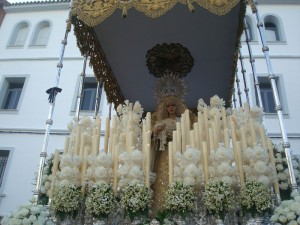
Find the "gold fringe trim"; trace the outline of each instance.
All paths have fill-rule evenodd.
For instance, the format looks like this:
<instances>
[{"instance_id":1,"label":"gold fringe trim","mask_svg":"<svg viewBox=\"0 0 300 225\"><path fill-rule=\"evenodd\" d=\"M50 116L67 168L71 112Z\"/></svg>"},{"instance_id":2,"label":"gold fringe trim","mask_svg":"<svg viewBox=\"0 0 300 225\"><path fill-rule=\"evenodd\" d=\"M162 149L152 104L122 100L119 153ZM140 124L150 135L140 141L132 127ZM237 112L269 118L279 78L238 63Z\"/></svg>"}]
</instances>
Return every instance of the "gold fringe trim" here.
<instances>
[{"instance_id":1,"label":"gold fringe trim","mask_svg":"<svg viewBox=\"0 0 300 225\"><path fill-rule=\"evenodd\" d=\"M118 9L126 9L127 11L131 8L134 8L139 11L143 13L147 16L151 18L156 18L161 16L165 14L170 10L178 3L186 5L190 8L192 5L192 3L195 3L211 12L212 13L220 16L225 15L241 1L239 0L174 0L131 0L133 1L125 0L105 0L107 1L99 0L74 0L74 3L71 12L72 15L77 15L79 19L83 21L87 26L93 27L102 22L111 15Z\"/></svg>"}]
</instances>

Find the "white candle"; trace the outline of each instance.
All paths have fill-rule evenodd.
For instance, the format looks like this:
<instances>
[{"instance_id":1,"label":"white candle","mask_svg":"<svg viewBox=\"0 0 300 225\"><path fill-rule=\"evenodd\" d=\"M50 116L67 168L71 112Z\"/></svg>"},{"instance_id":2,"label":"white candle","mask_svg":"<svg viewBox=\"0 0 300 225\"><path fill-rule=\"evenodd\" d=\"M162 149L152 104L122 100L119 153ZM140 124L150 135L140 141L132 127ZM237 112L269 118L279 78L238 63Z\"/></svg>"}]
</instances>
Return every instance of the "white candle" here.
<instances>
[{"instance_id":1,"label":"white candle","mask_svg":"<svg viewBox=\"0 0 300 225\"><path fill-rule=\"evenodd\" d=\"M205 106L204 111L204 118L205 134L205 139L204 139L206 142L208 150L209 148L210 150L209 141L210 143L209 134L208 117L208 110Z\"/></svg>"},{"instance_id":2,"label":"white candle","mask_svg":"<svg viewBox=\"0 0 300 225\"><path fill-rule=\"evenodd\" d=\"M204 163L203 167L205 182L205 184L207 184L209 179L208 168L208 147L206 142L202 142L203 148L202 147L203 155L203 165Z\"/></svg>"},{"instance_id":3,"label":"white candle","mask_svg":"<svg viewBox=\"0 0 300 225\"><path fill-rule=\"evenodd\" d=\"M184 124L185 126L184 120L185 119L181 118L181 136L182 140L181 140L182 142L181 143L182 145L181 150L183 154L185 152L186 144L186 133L185 135L186 131L185 128ZM184 117L184 114L182 114L182 117Z\"/></svg>"},{"instance_id":4,"label":"white candle","mask_svg":"<svg viewBox=\"0 0 300 225\"><path fill-rule=\"evenodd\" d=\"M257 140L255 126L254 121L251 117L250 122L250 128L252 139L253 146L254 148L257 144Z\"/></svg>"},{"instance_id":5,"label":"white candle","mask_svg":"<svg viewBox=\"0 0 300 225\"><path fill-rule=\"evenodd\" d=\"M100 138L99 134L98 133L95 137L95 145L93 150L93 154L94 156L98 156L99 152Z\"/></svg>"},{"instance_id":6,"label":"white candle","mask_svg":"<svg viewBox=\"0 0 300 225\"><path fill-rule=\"evenodd\" d=\"M105 135L104 146L104 150L107 154L108 148L108 142L110 131L110 120L108 116L106 119L105 130Z\"/></svg>"},{"instance_id":7,"label":"white candle","mask_svg":"<svg viewBox=\"0 0 300 225\"><path fill-rule=\"evenodd\" d=\"M101 128L101 117L97 116L96 119L96 127L98 130L100 134Z\"/></svg>"},{"instance_id":8,"label":"white candle","mask_svg":"<svg viewBox=\"0 0 300 225\"><path fill-rule=\"evenodd\" d=\"M178 151L177 148L178 150L177 143L177 132L175 129L172 134L173 136L172 140L173 138L173 147L174 151Z\"/></svg>"},{"instance_id":9,"label":"white candle","mask_svg":"<svg viewBox=\"0 0 300 225\"><path fill-rule=\"evenodd\" d=\"M185 110L185 120L186 136L186 145L190 145L190 121L189 110Z\"/></svg>"},{"instance_id":10,"label":"white candle","mask_svg":"<svg viewBox=\"0 0 300 225\"><path fill-rule=\"evenodd\" d=\"M198 123L194 123L194 133L195 145L197 149L200 149L200 145L199 132L199 128Z\"/></svg>"},{"instance_id":11,"label":"white candle","mask_svg":"<svg viewBox=\"0 0 300 225\"><path fill-rule=\"evenodd\" d=\"M211 154L209 153L214 151L214 139L213 132L212 128L209 128L209 140L210 146L209 144L210 148L208 150L208 155L209 155Z\"/></svg>"},{"instance_id":12,"label":"white candle","mask_svg":"<svg viewBox=\"0 0 300 225\"><path fill-rule=\"evenodd\" d=\"M176 130L177 140L176 138L177 143L176 144L177 148L175 149L177 152L181 152L181 131L180 122L176 122Z\"/></svg>"},{"instance_id":13,"label":"white candle","mask_svg":"<svg viewBox=\"0 0 300 225\"><path fill-rule=\"evenodd\" d=\"M146 161L145 176L145 186L149 188L150 188L150 149L151 151L150 146L150 145L149 142L146 146Z\"/></svg>"},{"instance_id":14,"label":"white candle","mask_svg":"<svg viewBox=\"0 0 300 225\"><path fill-rule=\"evenodd\" d=\"M51 195L53 194L54 188L56 177L57 172L59 168L58 167L60 159L60 152L57 148L54 155L52 170L51 188L53 190L50 190Z\"/></svg>"},{"instance_id":15,"label":"white candle","mask_svg":"<svg viewBox=\"0 0 300 225\"><path fill-rule=\"evenodd\" d=\"M81 175L81 183L82 187L81 190L83 194L85 191L86 174L86 172L88 164L87 160L89 152L89 147L87 146L85 146L84 153L84 157L82 166Z\"/></svg>"},{"instance_id":16,"label":"white candle","mask_svg":"<svg viewBox=\"0 0 300 225\"><path fill-rule=\"evenodd\" d=\"M202 150L203 144L202 146L203 138L203 132L204 132L203 128L203 124L202 117L201 118L198 122L198 126L199 136L198 135L199 141L199 149Z\"/></svg>"},{"instance_id":17,"label":"white candle","mask_svg":"<svg viewBox=\"0 0 300 225\"><path fill-rule=\"evenodd\" d=\"M230 147L229 144L229 132L228 128L225 128L224 131L224 140L225 148L229 148Z\"/></svg>"},{"instance_id":18,"label":"white candle","mask_svg":"<svg viewBox=\"0 0 300 225\"><path fill-rule=\"evenodd\" d=\"M81 136L80 146L80 150L79 155L82 160L84 155L84 150L86 139L86 134L83 133Z\"/></svg>"},{"instance_id":19,"label":"white candle","mask_svg":"<svg viewBox=\"0 0 300 225\"><path fill-rule=\"evenodd\" d=\"M173 142L169 142L168 145L169 161L169 184L170 186L173 182Z\"/></svg>"},{"instance_id":20,"label":"white candle","mask_svg":"<svg viewBox=\"0 0 300 225\"><path fill-rule=\"evenodd\" d=\"M75 144L74 154L77 155L79 154L80 141L81 133L81 128L78 124L76 131L76 135Z\"/></svg>"},{"instance_id":21,"label":"white candle","mask_svg":"<svg viewBox=\"0 0 300 225\"><path fill-rule=\"evenodd\" d=\"M146 119L147 131L151 131L152 127L151 126L151 114L149 111L146 115Z\"/></svg>"},{"instance_id":22,"label":"white candle","mask_svg":"<svg viewBox=\"0 0 300 225\"><path fill-rule=\"evenodd\" d=\"M216 151L219 145L219 142L218 133L215 122L212 122L212 127L213 141L214 148Z\"/></svg>"},{"instance_id":23,"label":"white candle","mask_svg":"<svg viewBox=\"0 0 300 225\"><path fill-rule=\"evenodd\" d=\"M249 118L249 105L246 101L244 104L244 111L246 119Z\"/></svg>"},{"instance_id":24,"label":"white candle","mask_svg":"<svg viewBox=\"0 0 300 225\"><path fill-rule=\"evenodd\" d=\"M244 127L242 127L240 128L241 136L241 140L242 150L246 150L247 148L247 144L246 135Z\"/></svg>"},{"instance_id":25,"label":"white candle","mask_svg":"<svg viewBox=\"0 0 300 225\"><path fill-rule=\"evenodd\" d=\"M223 106L221 112L222 110L222 119L223 129L226 129L228 127L227 124L226 111L224 107Z\"/></svg>"},{"instance_id":26,"label":"white candle","mask_svg":"<svg viewBox=\"0 0 300 225\"><path fill-rule=\"evenodd\" d=\"M245 181L244 177L243 164L241 154L241 148L240 141L237 141L236 144L237 160L238 169L240 178L240 182L242 186L244 183L244 179Z\"/></svg>"},{"instance_id":27,"label":"white candle","mask_svg":"<svg viewBox=\"0 0 300 225\"><path fill-rule=\"evenodd\" d=\"M118 159L119 153L119 147L117 144L114 149L113 168L113 172L114 176L113 183L114 192L117 193L118 183L118 171L119 163Z\"/></svg>"},{"instance_id":28,"label":"white candle","mask_svg":"<svg viewBox=\"0 0 300 225\"><path fill-rule=\"evenodd\" d=\"M190 132L190 142L191 148L195 149L196 148L195 139L195 132L196 131L192 130Z\"/></svg>"},{"instance_id":29,"label":"white candle","mask_svg":"<svg viewBox=\"0 0 300 225\"><path fill-rule=\"evenodd\" d=\"M64 154L65 156L68 152L70 140L70 137L66 137L64 147Z\"/></svg>"},{"instance_id":30,"label":"white candle","mask_svg":"<svg viewBox=\"0 0 300 225\"><path fill-rule=\"evenodd\" d=\"M266 141L265 130L263 126L260 126L260 130L261 144L264 149L268 148L267 147Z\"/></svg>"}]
</instances>

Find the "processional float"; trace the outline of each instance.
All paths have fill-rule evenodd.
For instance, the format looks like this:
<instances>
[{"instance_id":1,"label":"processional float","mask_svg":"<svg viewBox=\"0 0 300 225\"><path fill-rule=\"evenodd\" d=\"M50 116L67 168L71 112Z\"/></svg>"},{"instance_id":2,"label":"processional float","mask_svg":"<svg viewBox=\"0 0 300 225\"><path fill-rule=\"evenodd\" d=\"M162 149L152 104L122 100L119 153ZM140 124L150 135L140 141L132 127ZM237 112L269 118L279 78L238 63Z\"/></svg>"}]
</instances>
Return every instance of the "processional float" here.
<instances>
[{"instance_id":1,"label":"processional float","mask_svg":"<svg viewBox=\"0 0 300 225\"><path fill-rule=\"evenodd\" d=\"M170 43L179 43L188 48L195 60L195 65L189 75L184 78L188 84L187 107L194 110L195 118L190 118L190 112L183 113L181 121L173 135L173 142L169 142L169 184L184 180L184 175L189 174L186 185L195 187L204 196L204 186L209 184L209 180L219 180L241 188L246 182L247 177L258 180L272 188L276 196L276 203L280 202L279 189L275 172L275 164L272 144L266 135L262 120L262 105L253 56L246 29L246 42L248 47L256 94L259 107L250 106L245 72L240 49L240 38L243 28L246 2L237 0L225 1L165 1L71 1L69 18L62 48L55 85L48 90L50 107L35 194L38 198L41 192L43 171L46 158L47 146L56 97L59 92L59 78L61 73L64 51L68 35L73 24L79 48L85 59L81 76L81 89L85 73L85 69L88 59L93 68L99 86L103 85L109 102L114 104L119 116L106 119L106 130L104 142L104 151L99 151L101 120L97 113L99 109L97 102L93 121L79 116L81 98L79 93L76 118L71 125L71 135L66 140L63 156L56 151L54 158L49 191L50 198L55 199L54 193L60 182L67 184L70 180L82 189L75 196L87 197L96 183L110 183L115 194L131 180L144 186L145 199L151 198L146 193L150 186L150 173L151 115L148 113L144 120L144 112L154 112L155 106L151 84L158 78L150 76L145 64L145 56L147 51L157 44ZM251 1L247 1L256 17L265 56L281 129L292 189L297 191L297 183L292 165L289 144L283 122L282 111L274 76L264 36L263 24L260 19L256 5ZM160 70L163 62L175 65L183 58L184 54L179 59L163 51L157 53L156 69ZM242 94L236 70L239 54L247 103L242 103ZM91 205L80 205L82 209L94 209ZM208 207L203 211L212 213L217 211ZM238 89L238 105L236 102L235 85ZM199 216L200 208L198 208L198 223L206 214ZM66 171L71 169L73 173L69 179ZM128 167L134 168L130 179ZM262 157L254 159L254 153ZM236 109L228 110L233 104ZM225 176L223 169L230 172ZM215 96L211 98L215 93L223 98ZM100 162L93 161L92 156Z\"/></svg>"}]
</instances>

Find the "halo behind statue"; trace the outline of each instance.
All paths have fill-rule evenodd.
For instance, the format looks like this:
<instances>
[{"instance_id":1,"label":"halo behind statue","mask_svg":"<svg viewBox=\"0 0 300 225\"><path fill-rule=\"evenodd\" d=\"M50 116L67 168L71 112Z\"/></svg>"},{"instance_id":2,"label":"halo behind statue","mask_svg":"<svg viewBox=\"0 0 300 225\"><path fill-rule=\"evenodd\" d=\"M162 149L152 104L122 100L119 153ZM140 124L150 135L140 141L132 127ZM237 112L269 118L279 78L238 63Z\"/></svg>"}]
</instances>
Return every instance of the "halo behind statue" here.
<instances>
[{"instance_id":1,"label":"halo behind statue","mask_svg":"<svg viewBox=\"0 0 300 225\"><path fill-rule=\"evenodd\" d=\"M150 74L158 78L171 73L179 77L183 77L187 75L191 70L194 64L194 60L192 56L187 48L178 43L174 43L168 44L164 43L162 44L158 44L148 51L146 55L147 62L147 66L149 70Z\"/></svg>"}]
</instances>

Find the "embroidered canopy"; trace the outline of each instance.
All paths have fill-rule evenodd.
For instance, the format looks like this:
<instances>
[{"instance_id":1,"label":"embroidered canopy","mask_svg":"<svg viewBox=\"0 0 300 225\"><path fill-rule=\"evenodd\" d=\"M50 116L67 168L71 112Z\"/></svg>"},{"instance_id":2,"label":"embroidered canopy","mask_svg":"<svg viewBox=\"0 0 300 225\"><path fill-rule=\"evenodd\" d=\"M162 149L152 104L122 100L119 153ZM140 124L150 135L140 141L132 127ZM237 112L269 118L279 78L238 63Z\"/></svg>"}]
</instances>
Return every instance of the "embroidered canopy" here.
<instances>
[{"instance_id":1,"label":"embroidered canopy","mask_svg":"<svg viewBox=\"0 0 300 225\"><path fill-rule=\"evenodd\" d=\"M198 99L202 98L207 101L212 95L217 94L226 100L227 106L230 102L233 80L236 64L239 41L242 31L242 27L245 10L245 1L234 0L126 0L74 0L71 14L71 18L78 44L81 53L90 56L90 62L97 79L104 81L104 87L109 101L118 104L127 99L131 102L139 100L146 111L153 111L156 106L153 91L153 84L157 78L149 73L146 63L146 53L157 44L166 44L178 43L188 49L194 60L194 66L184 79L187 83L188 89L186 103L189 108L195 108Z\"/></svg>"}]
</instances>

